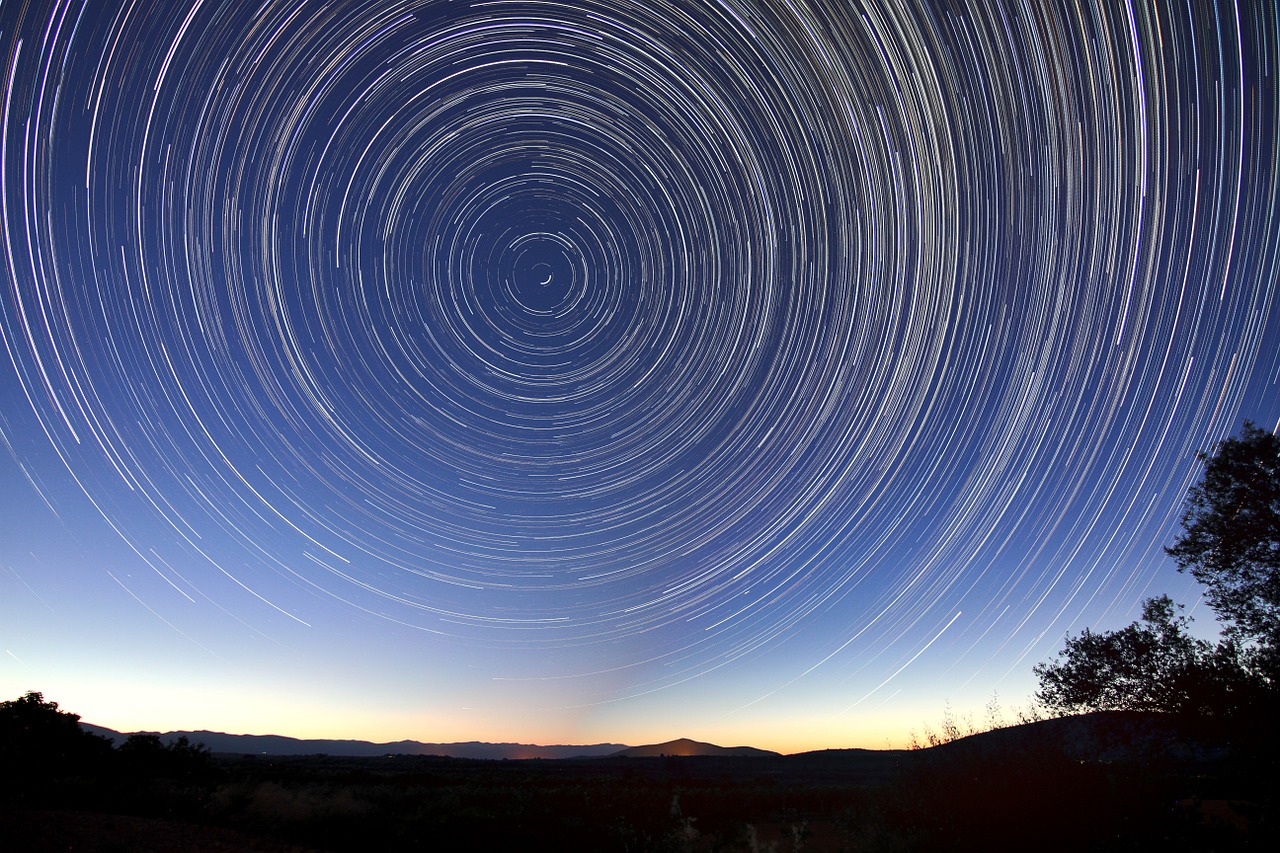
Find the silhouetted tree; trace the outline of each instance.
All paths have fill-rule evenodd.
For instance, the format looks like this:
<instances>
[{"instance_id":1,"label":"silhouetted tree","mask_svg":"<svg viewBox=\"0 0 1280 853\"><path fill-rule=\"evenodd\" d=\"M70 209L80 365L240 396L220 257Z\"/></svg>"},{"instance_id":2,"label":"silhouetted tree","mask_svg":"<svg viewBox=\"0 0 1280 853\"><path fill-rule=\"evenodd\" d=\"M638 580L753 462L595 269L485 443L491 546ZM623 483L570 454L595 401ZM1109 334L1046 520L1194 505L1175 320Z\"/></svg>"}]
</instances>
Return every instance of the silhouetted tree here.
<instances>
[{"instance_id":1,"label":"silhouetted tree","mask_svg":"<svg viewBox=\"0 0 1280 853\"><path fill-rule=\"evenodd\" d=\"M1087 629L1077 637L1067 639L1066 646L1053 662L1038 665L1033 669L1041 684L1036 698L1045 705L1059 711L1082 712L1108 710L1227 713L1248 700L1252 680L1241 665L1235 646L1228 641L1217 646L1186 633L1190 620L1178 613L1182 608L1166 595L1144 601L1141 619L1118 631L1096 633Z\"/></svg>"},{"instance_id":2,"label":"silhouetted tree","mask_svg":"<svg viewBox=\"0 0 1280 853\"><path fill-rule=\"evenodd\" d=\"M1201 479L1190 490L1182 522L1183 531L1166 551L1174 558L1180 571L1188 571L1206 587L1206 601L1224 624L1225 632L1271 679L1276 676L1275 662L1280 648L1280 438L1246 421L1239 437L1228 438L1217 445L1212 454L1199 454L1205 466Z\"/></svg>"},{"instance_id":3,"label":"silhouetted tree","mask_svg":"<svg viewBox=\"0 0 1280 853\"><path fill-rule=\"evenodd\" d=\"M1207 587L1206 599L1223 625L1223 639L1216 645L1189 636L1186 619L1167 595L1145 601L1141 619L1118 631L1098 633L1087 630L1071 639L1054 661L1034 667L1040 682L1037 699L1052 709L1063 713L1100 710L1150 710L1214 715L1251 713L1263 717L1275 705L1280 654L1280 439L1246 421L1239 437L1220 442L1211 454L1200 453L1206 471L1189 492L1181 532L1167 553Z\"/></svg>"},{"instance_id":4,"label":"silhouetted tree","mask_svg":"<svg viewBox=\"0 0 1280 853\"><path fill-rule=\"evenodd\" d=\"M75 775L95 772L111 754L110 741L80 729L79 715L59 710L57 702L45 701L41 693L29 692L18 699L0 702L0 766L4 771L3 778L4 786L15 790L21 795L38 792L50 782Z\"/></svg>"}]
</instances>

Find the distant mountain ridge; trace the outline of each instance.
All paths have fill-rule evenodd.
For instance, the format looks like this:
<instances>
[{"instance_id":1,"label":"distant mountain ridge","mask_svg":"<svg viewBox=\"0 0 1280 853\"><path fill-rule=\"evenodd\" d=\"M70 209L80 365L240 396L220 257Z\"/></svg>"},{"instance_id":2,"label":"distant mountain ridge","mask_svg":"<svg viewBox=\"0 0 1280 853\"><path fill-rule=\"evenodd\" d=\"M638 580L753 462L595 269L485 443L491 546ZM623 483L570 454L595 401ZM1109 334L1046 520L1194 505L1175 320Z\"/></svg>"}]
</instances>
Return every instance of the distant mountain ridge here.
<instances>
[{"instance_id":1,"label":"distant mountain ridge","mask_svg":"<svg viewBox=\"0 0 1280 853\"><path fill-rule=\"evenodd\" d=\"M626 744L608 743L585 745L535 745L512 743L463 742L457 743L426 743L409 740L381 743L357 740L301 739L276 735L250 735L203 731L184 731L123 733L107 728L82 722L81 727L91 733L106 737L118 746L131 734L156 734L167 744L185 736L191 743L202 743L214 753L292 756L320 754L351 757L373 757L389 755L419 755L492 760L515 759L557 759L607 756L628 748Z\"/></svg>"},{"instance_id":2,"label":"distant mountain ridge","mask_svg":"<svg viewBox=\"0 0 1280 853\"><path fill-rule=\"evenodd\" d=\"M185 736L192 743L202 744L215 753L284 756L324 755L347 757L376 757L390 755L417 755L489 760L558 759L605 757L619 758L642 757L689 756L771 758L780 757L780 753L747 746L725 747L684 738L657 744L636 746L614 743L579 745L541 745L479 742L427 743L410 740L380 743L345 739L301 739L277 735L230 734L210 731L184 731L123 733L104 727L81 722L82 729L107 738L118 746L132 734L156 735L166 744Z\"/></svg>"},{"instance_id":3,"label":"distant mountain ridge","mask_svg":"<svg viewBox=\"0 0 1280 853\"><path fill-rule=\"evenodd\" d=\"M727 747L682 738L664 743L623 748L610 757L641 757L686 756L747 757L761 758L768 757L780 757L780 753L769 751L747 746Z\"/></svg>"}]
</instances>

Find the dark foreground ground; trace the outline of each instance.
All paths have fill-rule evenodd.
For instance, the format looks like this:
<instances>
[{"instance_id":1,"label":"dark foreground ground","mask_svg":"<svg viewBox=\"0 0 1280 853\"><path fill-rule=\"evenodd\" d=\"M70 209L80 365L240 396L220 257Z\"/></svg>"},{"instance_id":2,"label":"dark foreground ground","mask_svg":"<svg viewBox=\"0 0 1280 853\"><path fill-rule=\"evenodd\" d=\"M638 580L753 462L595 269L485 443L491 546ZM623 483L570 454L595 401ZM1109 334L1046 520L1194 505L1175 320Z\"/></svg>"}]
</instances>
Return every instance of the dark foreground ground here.
<instances>
[{"instance_id":1,"label":"dark foreground ground","mask_svg":"<svg viewBox=\"0 0 1280 853\"><path fill-rule=\"evenodd\" d=\"M1265 745L1233 743L1229 733L1208 733L1152 716L1101 715L990 732L932 749L913 751L839 750L773 758L676 757L495 762L426 757L342 758L219 755L161 772L132 770L42 780L9 789L0 813L0 851L310 851L427 850L697 851L1102 850L1273 850L1277 838L1274 751Z\"/></svg>"}]
</instances>

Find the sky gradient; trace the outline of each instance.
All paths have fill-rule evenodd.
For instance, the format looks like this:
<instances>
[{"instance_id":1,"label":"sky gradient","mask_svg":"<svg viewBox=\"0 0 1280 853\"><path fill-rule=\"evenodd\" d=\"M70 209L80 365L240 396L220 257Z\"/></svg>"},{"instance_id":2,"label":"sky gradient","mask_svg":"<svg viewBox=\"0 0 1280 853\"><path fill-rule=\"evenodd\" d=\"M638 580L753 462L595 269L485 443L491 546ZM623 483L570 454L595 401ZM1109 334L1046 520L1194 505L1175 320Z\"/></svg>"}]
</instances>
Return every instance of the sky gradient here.
<instances>
[{"instance_id":1,"label":"sky gradient","mask_svg":"<svg viewBox=\"0 0 1280 853\"><path fill-rule=\"evenodd\" d=\"M0 646L0 694L37 690L101 726L386 739L643 743L682 737L779 749L897 745L950 704L961 712L1026 703L1033 667L1081 628L1114 629L1136 617L1143 597L1169 591L1210 629L1197 589L1165 556L1202 451L1250 419L1273 431L1280 420L1280 190L1277 183L1278 29L1275 3L1022 4L740 0L508 2L4 3L0 6L0 336Z\"/></svg>"}]
</instances>

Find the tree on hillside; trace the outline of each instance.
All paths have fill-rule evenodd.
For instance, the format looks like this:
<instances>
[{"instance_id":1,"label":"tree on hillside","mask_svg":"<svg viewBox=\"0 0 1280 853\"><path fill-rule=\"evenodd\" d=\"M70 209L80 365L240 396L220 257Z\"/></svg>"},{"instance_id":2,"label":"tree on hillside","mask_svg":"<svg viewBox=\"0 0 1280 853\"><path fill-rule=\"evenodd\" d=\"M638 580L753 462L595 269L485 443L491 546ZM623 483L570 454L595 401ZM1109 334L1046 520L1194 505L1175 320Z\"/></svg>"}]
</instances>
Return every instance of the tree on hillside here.
<instances>
[{"instance_id":1,"label":"tree on hillside","mask_svg":"<svg viewBox=\"0 0 1280 853\"><path fill-rule=\"evenodd\" d=\"M0 702L0 755L11 760L19 760L30 755L38 755L42 758L72 753L84 749L96 749L109 744L104 739L85 732L79 726L79 715L59 710L58 702L46 701L40 692L29 692L17 699Z\"/></svg>"},{"instance_id":2,"label":"tree on hillside","mask_svg":"<svg viewBox=\"0 0 1280 853\"><path fill-rule=\"evenodd\" d=\"M1206 587L1206 601L1224 624L1226 636L1273 658L1280 644L1280 438L1246 421L1239 437L1230 438L1220 443L1212 454L1199 454L1205 465L1202 477L1190 490L1182 523L1183 531L1166 551L1176 560L1180 571L1188 571Z\"/></svg>"},{"instance_id":3,"label":"tree on hillside","mask_svg":"<svg viewBox=\"0 0 1280 853\"><path fill-rule=\"evenodd\" d=\"M41 693L29 692L17 699L0 702L0 765L5 771L0 777L0 788L9 787L24 793L52 778L93 768L111 755L110 741L80 729L78 715L60 710L57 702L45 701Z\"/></svg>"},{"instance_id":4,"label":"tree on hillside","mask_svg":"<svg viewBox=\"0 0 1280 853\"><path fill-rule=\"evenodd\" d=\"M1148 710L1217 715L1259 711L1275 702L1280 685L1280 536L1280 439L1246 421L1240 435L1220 442L1212 452L1199 454L1206 467L1200 480L1189 491L1180 534L1167 552L1207 588L1205 598L1223 626L1223 639L1215 645L1187 634L1188 621L1167 595L1145 601L1141 619L1118 631L1095 633L1086 629L1079 637L1069 638L1056 660L1034 667L1040 682L1037 699L1052 710L1067 713L1101 710Z\"/></svg>"},{"instance_id":5,"label":"tree on hillside","mask_svg":"<svg viewBox=\"0 0 1280 853\"><path fill-rule=\"evenodd\" d=\"M1033 668L1040 682L1037 699L1054 711L1085 712L1105 710L1160 711L1214 715L1236 713L1256 699L1262 683L1247 667L1237 645L1228 640L1216 645L1188 634L1189 619L1179 614L1181 607L1166 595L1144 601L1141 619L1118 631L1096 633L1086 629L1079 637L1070 638L1056 660Z\"/></svg>"}]
</instances>

